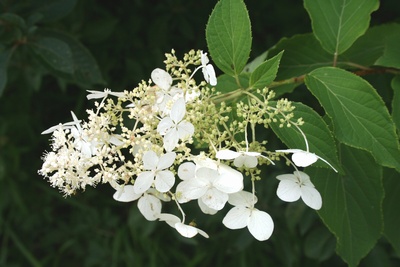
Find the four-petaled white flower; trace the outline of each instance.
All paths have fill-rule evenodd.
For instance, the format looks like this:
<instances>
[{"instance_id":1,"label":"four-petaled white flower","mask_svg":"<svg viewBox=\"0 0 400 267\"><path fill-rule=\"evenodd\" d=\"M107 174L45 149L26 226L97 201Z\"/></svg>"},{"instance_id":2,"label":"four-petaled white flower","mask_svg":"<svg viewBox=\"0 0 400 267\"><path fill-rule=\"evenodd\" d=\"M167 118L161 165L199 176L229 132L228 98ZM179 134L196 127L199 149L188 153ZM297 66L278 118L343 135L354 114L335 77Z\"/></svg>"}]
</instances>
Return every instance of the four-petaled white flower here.
<instances>
[{"instance_id":1,"label":"four-petaled white flower","mask_svg":"<svg viewBox=\"0 0 400 267\"><path fill-rule=\"evenodd\" d=\"M209 237L207 233L202 230L195 227L194 226L185 224L176 216L175 215L162 213L158 217L159 221L164 221L169 225L174 228L183 236L189 238L191 238L199 234L207 238Z\"/></svg>"},{"instance_id":2,"label":"four-petaled white flower","mask_svg":"<svg viewBox=\"0 0 400 267\"><path fill-rule=\"evenodd\" d=\"M277 191L277 194L280 199L287 202L292 202L296 201L301 197L305 204L312 208L316 210L320 209L322 205L322 199L320 194L314 186L309 177L306 173L299 171L295 171L294 174L288 174L278 175L276 178L280 180Z\"/></svg>"},{"instance_id":3,"label":"four-petaled white flower","mask_svg":"<svg viewBox=\"0 0 400 267\"><path fill-rule=\"evenodd\" d=\"M198 198L202 203L198 205L203 204L211 209L209 213L213 214L212 211L215 210L217 211L223 208L228 199L228 194L235 193L243 189L243 175L239 172L226 165L219 164L217 169L202 167L198 168L192 178L186 179L179 183L176 189L177 194L177 198L180 203L184 203Z\"/></svg>"},{"instance_id":4,"label":"four-petaled white flower","mask_svg":"<svg viewBox=\"0 0 400 267\"><path fill-rule=\"evenodd\" d=\"M143 158L143 166L146 171L141 172L136 179L134 185L133 184L135 194L139 194L143 193L150 188L153 182L157 191L161 192L165 192L169 191L174 184L175 180L174 174L170 171L168 169L173 163L177 155L173 152L169 152L158 157L156 153L150 150L144 153Z\"/></svg>"},{"instance_id":5,"label":"four-petaled white flower","mask_svg":"<svg viewBox=\"0 0 400 267\"><path fill-rule=\"evenodd\" d=\"M113 92L109 89L107 88L103 90L105 91L87 90L90 94L87 95L87 99L89 100L94 99L98 99L108 97L106 96L110 95L122 98L122 97L126 96L125 93L121 92Z\"/></svg>"},{"instance_id":6,"label":"four-petaled white flower","mask_svg":"<svg viewBox=\"0 0 400 267\"><path fill-rule=\"evenodd\" d=\"M163 118L159 123L157 127L157 131L160 135L164 136L164 147L167 152L172 151L178 144L179 140L183 140L189 138L193 135L194 131L194 126L189 122L183 119L186 112L185 101L183 98L179 98L173 105L169 116Z\"/></svg>"},{"instance_id":7,"label":"four-petaled white flower","mask_svg":"<svg viewBox=\"0 0 400 267\"><path fill-rule=\"evenodd\" d=\"M209 60L207 56L207 53L203 53L203 51L201 51L201 66L204 77L204 78L211 86L215 86L217 83L217 81L215 71L212 65L207 63L209 63Z\"/></svg>"},{"instance_id":8,"label":"four-petaled white flower","mask_svg":"<svg viewBox=\"0 0 400 267\"><path fill-rule=\"evenodd\" d=\"M319 159L328 164L336 173L337 171L329 162L313 153L299 149L287 149L285 150L276 150L276 152L293 153L292 156L292 160L295 165L299 167L307 167L314 163Z\"/></svg>"},{"instance_id":9,"label":"four-petaled white flower","mask_svg":"<svg viewBox=\"0 0 400 267\"><path fill-rule=\"evenodd\" d=\"M234 194L229 195L229 203L234 206L226 215L223 220L223 224L230 229L241 229L247 227L249 231L257 240L262 241L269 239L272 234L274 228L274 224L271 216L267 213L254 208L254 204L257 202L257 198L251 193L245 191L241 191Z\"/></svg>"}]
</instances>

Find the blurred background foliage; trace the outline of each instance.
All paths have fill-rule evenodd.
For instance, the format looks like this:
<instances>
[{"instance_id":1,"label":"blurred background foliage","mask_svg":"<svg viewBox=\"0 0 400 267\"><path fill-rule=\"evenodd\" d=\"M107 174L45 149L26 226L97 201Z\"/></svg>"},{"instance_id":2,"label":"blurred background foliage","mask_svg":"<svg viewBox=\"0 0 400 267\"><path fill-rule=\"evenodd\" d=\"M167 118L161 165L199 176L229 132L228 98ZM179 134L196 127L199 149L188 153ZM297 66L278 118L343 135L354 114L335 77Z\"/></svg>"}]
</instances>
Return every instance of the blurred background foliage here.
<instances>
[{"instance_id":1,"label":"blurred background foliage","mask_svg":"<svg viewBox=\"0 0 400 267\"><path fill-rule=\"evenodd\" d=\"M113 189L107 185L91 188L72 197L65 198L36 173L41 165L41 155L48 147L48 136L39 135L43 130L60 122L69 121L71 109L80 117L85 117L85 110L94 106L86 100L86 89L101 90L106 87L116 91L132 88L143 79L147 81L153 68L163 67L164 53L174 48L179 56L193 48L206 50L205 26L216 1L174 0L155 1L135 0L130 1L62 0L0 0L0 262L0 266L202 266L346 266L335 254L335 239L322 224L317 214L300 203L286 205L275 197L277 182L273 177L283 171L279 168L265 170L266 184L258 193L263 196L259 209L268 211L274 219L276 228L270 241L260 242L253 239L246 229L233 231L224 228L221 222L224 212L214 216L200 216L191 218L210 234L211 238L207 240L201 237L186 240L164 223L145 221L134 204L118 203L112 199ZM252 23L253 44L252 58L257 56L278 42L280 38L311 31L310 21L301 1L246 0ZM385 240L381 240L368 256L362 261L361 266L399 266L400 261ZM378 11L372 14L372 25L395 21L400 22L400 3L396 0L385 0ZM264 138L269 138L271 147L279 143L267 132Z\"/></svg>"}]
</instances>

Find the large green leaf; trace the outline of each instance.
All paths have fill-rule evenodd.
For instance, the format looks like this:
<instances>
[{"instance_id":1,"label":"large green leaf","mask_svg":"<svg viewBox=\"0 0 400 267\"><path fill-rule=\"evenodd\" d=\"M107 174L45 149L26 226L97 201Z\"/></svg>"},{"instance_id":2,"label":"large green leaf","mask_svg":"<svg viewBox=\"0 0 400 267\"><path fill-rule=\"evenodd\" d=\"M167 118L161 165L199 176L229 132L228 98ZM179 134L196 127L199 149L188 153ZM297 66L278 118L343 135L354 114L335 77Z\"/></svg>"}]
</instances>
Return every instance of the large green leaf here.
<instances>
[{"instance_id":1,"label":"large green leaf","mask_svg":"<svg viewBox=\"0 0 400 267\"><path fill-rule=\"evenodd\" d=\"M65 79L73 81L87 87L95 85L103 84L104 82L103 78L98 65L95 59L87 48L75 38L65 33L57 31L44 30L40 31L40 36L45 36L51 38L55 38L67 44L71 52L72 73L61 73L60 76L65 78Z\"/></svg>"},{"instance_id":2,"label":"large green leaf","mask_svg":"<svg viewBox=\"0 0 400 267\"><path fill-rule=\"evenodd\" d=\"M339 55L348 49L354 42L358 38L365 33L369 26L370 18L370 14L379 8L379 0L373 0L305 0L304 3L305 7L311 18L313 31L317 39L319 40L326 51L332 54Z\"/></svg>"},{"instance_id":3,"label":"large green leaf","mask_svg":"<svg viewBox=\"0 0 400 267\"><path fill-rule=\"evenodd\" d=\"M311 33L307 34L296 35L290 38L282 38L273 48L269 50L269 56L274 56L278 54L283 50L285 50L280 62L279 71L277 77L278 80L288 79L306 74L315 69L324 66L332 66L332 56L323 49L317 39Z\"/></svg>"},{"instance_id":4,"label":"large green leaf","mask_svg":"<svg viewBox=\"0 0 400 267\"><path fill-rule=\"evenodd\" d=\"M384 52L382 56L374 63L377 65L383 66L387 67L400 68L400 45L399 47L400 39L400 32L396 31L398 32L391 33L386 39Z\"/></svg>"},{"instance_id":5,"label":"large green leaf","mask_svg":"<svg viewBox=\"0 0 400 267\"><path fill-rule=\"evenodd\" d=\"M13 49L8 49L1 52L0 53L0 96L1 96L7 83L7 72L9 61L11 57Z\"/></svg>"},{"instance_id":6,"label":"large green leaf","mask_svg":"<svg viewBox=\"0 0 400 267\"><path fill-rule=\"evenodd\" d=\"M223 72L232 76L236 76L242 71L246 64L249 57L251 46L251 28L250 21L246 7L242 0L221 0L216 5L208 21L206 29L206 38L209 51L213 61Z\"/></svg>"},{"instance_id":7,"label":"large green leaf","mask_svg":"<svg viewBox=\"0 0 400 267\"><path fill-rule=\"evenodd\" d=\"M268 86L276 77L278 71L280 59L281 59L283 52L282 50L279 54L259 65L252 73L250 77L250 87L255 88L263 88Z\"/></svg>"},{"instance_id":8,"label":"large green leaf","mask_svg":"<svg viewBox=\"0 0 400 267\"><path fill-rule=\"evenodd\" d=\"M384 103L373 87L368 82L357 76L347 71L331 67L325 67L313 71L306 76L305 81L308 88L317 98L333 122L335 134L338 140L351 146L370 151L379 164L400 170L400 155L398 138L396 136L394 124Z\"/></svg>"},{"instance_id":9,"label":"large green leaf","mask_svg":"<svg viewBox=\"0 0 400 267\"><path fill-rule=\"evenodd\" d=\"M377 166L373 158L367 152L342 145L340 148L341 153L340 157L342 166L345 171L345 175L336 173L328 169L307 168L306 172L309 174L313 182L322 195L323 201L322 209L318 212L323 221L336 237L337 241L337 253L351 266L356 266L359 262L374 246L377 240L380 238L383 225L382 220L381 208L384 195L382 183L382 171L381 167Z\"/></svg>"},{"instance_id":10,"label":"large green leaf","mask_svg":"<svg viewBox=\"0 0 400 267\"><path fill-rule=\"evenodd\" d=\"M73 62L72 53L70 47L63 41L59 39L51 37L42 37L35 40L37 41L30 43L35 53L54 70L70 74L73 73Z\"/></svg>"},{"instance_id":11,"label":"large green leaf","mask_svg":"<svg viewBox=\"0 0 400 267\"><path fill-rule=\"evenodd\" d=\"M383 202L383 213L385 225L384 226L384 234L391 244L396 251L399 256L400 254L400 236L399 232L400 218L400 211L399 213L398 208L400 201L400 180L399 173L391 169L384 168L384 177L383 181L385 192L385 198Z\"/></svg>"},{"instance_id":12,"label":"large green leaf","mask_svg":"<svg viewBox=\"0 0 400 267\"><path fill-rule=\"evenodd\" d=\"M322 117L316 113L313 109L301 103L291 103L296 107L294 111L295 116L303 118L305 123L300 127L307 139L310 152L314 153L326 160L338 170L342 170L341 169L337 155L336 145L331 132ZM306 150L305 140L302 135L296 127L279 127L279 123L271 123L270 125L275 134L291 149L299 149ZM331 168L327 164L322 161L317 161L314 166Z\"/></svg>"}]
</instances>

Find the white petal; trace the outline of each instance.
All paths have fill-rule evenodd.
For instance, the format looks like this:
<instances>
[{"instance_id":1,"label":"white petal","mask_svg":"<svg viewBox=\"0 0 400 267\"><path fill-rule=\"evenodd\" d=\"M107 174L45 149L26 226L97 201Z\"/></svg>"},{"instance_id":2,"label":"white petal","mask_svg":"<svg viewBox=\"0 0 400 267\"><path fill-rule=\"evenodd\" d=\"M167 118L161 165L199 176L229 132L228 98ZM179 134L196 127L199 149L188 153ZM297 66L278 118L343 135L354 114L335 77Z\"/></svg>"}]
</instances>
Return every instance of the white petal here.
<instances>
[{"instance_id":1,"label":"white petal","mask_svg":"<svg viewBox=\"0 0 400 267\"><path fill-rule=\"evenodd\" d=\"M169 225L174 228L175 228L175 224L180 222L181 220L176 216L172 214L164 213L160 213L162 214L159 214L158 218L160 221L164 221Z\"/></svg>"},{"instance_id":2,"label":"white petal","mask_svg":"<svg viewBox=\"0 0 400 267\"><path fill-rule=\"evenodd\" d=\"M233 169L228 166L220 164L219 169L220 174L217 178L213 183L214 186L223 192L228 193L235 193L241 191L243 188L243 174Z\"/></svg>"},{"instance_id":3,"label":"white petal","mask_svg":"<svg viewBox=\"0 0 400 267\"><path fill-rule=\"evenodd\" d=\"M199 198L198 200L198 204L200 208L203 213L213 215L217 213L219 211L214 209L213 209L204 204L204 201L203 203L202 198Z\"/></svg>"},{"instance_id":4,"label":"white petal","mask_svg":"<svg viewBox=\"0 0 400 267\"><path fill-rule=\"evenodd\" d=\"M235 151L229 150L219 150L216 154L216 158L226 160L234 159L242 155L241 154L241 153Z\"/></svg>"},{"instance_id":5,"label":"white petal","mask_svg":"<svg viewBox=\"0 0 400 267\"><path fill-rule=\"evenodd\" d=\"M211 64L209 64L204 68L203 69L203 74L206 81L212 86L218 85L217 84L217 80L214 68L213 67Z\"/></svg>"},{"instance_id":6,"label":"white petal","mask_svg":"<svg viewBox=\"0 0 400 267\"><path fill-rule=\"evenodd\" d=\"M172 82L172 78L169 73L164 70L157 68L152 71L151 76L152 81L163 90L168 90L171 86Z\"/></svg>"},{"instance_id":7,"label":"white petal","mask_svg":"<svg viewBox=\"0 0 400 267\"><path fill-rule=\"evenodd\" d=\"M289 180L296 183L297 182L299 182L299 178L292 174L282 174L284 175L279 175L276 177L277 179L282 181L283 180Z\"/></svg>"},{"instance_id":8,"label":"white petal","mask_svg":"<svg viewBox=\"0 0 400 267\"><path fill-rule=\"evenodd\" d=\"M247 226L248 222L251 212L249 209L243 206L236 206L231 209L226 215L222 221L225 226L230 229L239 229L243 228Z\"/></svg>"},{"instance_id":9,"label":"white petal","mask_svg":"<svg viewBox=\"0 0 400 267\"><path fill-rule=\"evenodd\" d=\"M91 90L87 90L90 94L87 95L87 99L89 100L94 99L105 98L103 97L107 96L107 93L102 91Z\"/></svg>"},{"instance_id":10,"label":"white petal","mask_svg":"<svg viewBox=\"0 0 400 267\"><path fill-rule=\"evenodd\" d=\"M258 200L256 196L249 192L245 191L239 191L239 192L231 194L229 194L229 198L228 203L235 206L241 206L252 207L257 201Z\"/></svg>"},{"instance_id":11,"label":"white petal","mask_svg":"<svg viewBox=\"0 0 400 267\"><path fill-rule=\"evenodd\" d=\"M164 135L172 129L170 128L174 128L175 126L175 124L170 117L165 117L158 123L157 128L157 132L161 135L163 136Z\"/></svg>"},{"instance_id":12,"label":"white petal","mask_svg":"<svg viewBox=\"0 0 400 267\"><path fill-rule=\"evenodd\" d=\"M318 210L322 207L322 199L320 194L316 189L312 187L302 186L301 189L301 197L305 204L313 209Z\"/></svg>"},{"instance_id":13,"label":"white petal","mask_svg":"<svg viewBox=\"0 0 400 267\"><path fill-rule=\"evenodd\" d=\"M311 181L309 176L305 173L300 171L296 171L295 170L294 175L298 178L299 184L311 187L315 187L314 186Z\"/></svg>"},{"instance_id":14,"label":"white petal","mask_svg":"<svg viewBox=\"0 0 400 267\"><path fill-rule=\"evenodd\" d=\"M124 185L126 186L122 186L114 193L113 197L116 201L125 202L130 202L138 199L142 194L137 194L134 192L133 185Z\"/></svg>"},{"instance_id":15,"label":"white petal","mask_svg":"<svg viewBox=\"0 0 400 267\"><path fill-rule=\"evenodd\" d=\"M207 184L201 182L200 180L196 179L188 179L179 183L176 189L176 196L179 203L185 203L191 200L200 198L202 196L206 193L207 189Z\"/></svg>"},{"instance_id":16,"label":"white petal","mask_svg":"<svg viewBox=\"0 0 400 267\"><path fill-rule=\"evenodd\" d=\"M292 202L297 201L300 197L301 193L300 186L296 183L292 181L288 180L281 180L279 183L277 191L277 196L282 200L288 202Z\"/></svg>"},{"instance_id":17,"label":"white petal","mask_svg":"<svg viewBox=\"0 0 400 267\"><path fill-rule=\"evenodd\" d=\"M201 51L201 63L203 67L207 65L209 63L209 59L208 58L207 53L203 53L203 51Z\"/></svg>"},{"instance_id":18,"label":"white petal","mask_svg":"<svg viewBox=\"0 0 400 267\"><path fill-rule=\"evenodd\" d=\"M136 194L140 194L145 192L145 191L149 189L152 184L154 180L154 173L150 171L145 171L141 173L140 173L136 179L134 185L134 191Z\"/></svg>"},{"instance_id":19,"label":"white petal","mask_svg":"<svg viewBox=\"0 0 400 267\"><path fill-rule=\"evenodd\" d=\"M145 192L152 195L156 197L162 201L167 202L171 201L171 197L168 195L164 193L162 193L157 190L153 188L150 188Z\"/></svg>"},{"instance_id":20,"label":"white petal","mask_svg":"<svg viewBox=\"0 0 400 267\"><path fill-rule=\"evenodd\" d=\"M157 166L157 170L160 170L168 168L174 163L176 157L176 153L172 152L168 152L168 153L162 155L159 160Z\"/></svg>"},{"instance_id":21,"label":"white petal","mask_svg":"<svg viewBox=\"0 0 400 267\"><path fill-rule=\"evenodd\" d=\"M226 193L222 192L215 188L209 188L206 192L201 198L204 204L210 208L216 210L221 210L225 205L228 199L228 195Z\"/></svg>"},{"instance_id":22,"label":"white petal","mask_svg":"<svg viewBox=\"0 0 400 267\"><path fill-rule=\"evenodd\" d=\"M177 126L178 135L181 140L184 140L190 138L194 133L195 128L194 127L192 123L185 121L181 121Z\"/></svg>"},{"instance_id":23,"label":"white petal","mask_svg":"<svg viewBox=\"0 0 400 267\"><path fill-rule=\"evenodd\" d=\"M155 187L158 191L163 193L168 191L171 189L175 182L175 178L173 173L171 171L167 170L163 171L159 171L156 175L155 182Z\"/></svg>"},{"instance_id":24,"label":"white petal","mask_svg":"<svg viewBox=\"0 0 400 267\"><path fill-rule=\"evenodd\" d=\"M183 118L186 112L186 106L184 98L178 98L180 99L176 100L172 107L170 115L171 119L176 123L180 122Z\"/></svg>"},{"instance_id":25,"label":"white petal","mask_svg":"<svg viewBox=\"0 0 400 267\"><path fill-rule=\"evenodd\" d=\"M192 226L183 224L184 223L176 223L175 226L176 230L183 236L189 238L191 238L198 234L198 229Z\"/></svg>"},{"instance_id":26,"label":"white petal","mask_svg":"<svg viewBox=\"0 0 400 267\"><path fill-rule=\"evenodd\" d=\"M276 152L291 153L304 152L306 152L300 149L287 149L285 150L276 150Z\"/></svg>"},{"instance_id":27,"label":"white petal","mask_svg":"<svg viewBox=\"0 0 400 267\"><path fill-rule=\"evenodd\" d=\"M178 131L174 128L165 134L165 135L163 139L164 144L163 146L167 152L169 152L171 151L178 145L179 139Z\"/></svg>"},{"instance_id":28,"label":"white petal","mask_svg":"<svg viewBox=\"0 0 400 267\"><path fill-rule=\"evenodd\" d=\"M257 240L262 241L269 239L273 232L274 226L274 225L273 221L271 217L268 213L254 209L251 213L250 219L248 224L248 228L250 232Z\"/></svg>"},{"instance_id":29,"label":"white petal","mask_svg":"<svg viewBox=\"0 0 400 267\"><path fill-rule=\"evenodd\" d=\"M153 221L157 219L161 213L161 210L162 206L161 201L157 198L153 196L148 194L144 194L139 200L138 202L138 206L139 210L146 219L150 221Z\"/></svg>"},{"instance_id":30,"label":"white petal","mask_svg":"<svg viewBox=\"0 0 400 267\"><path fill-rule=\"evenodd\" d=\"M303 152L297 152L292 155L292 160L296 166L301 167L305 167L309 166L314 163L318 160L318 157L313 153L307 152Z\"/></svg>"},{"instance_id":31,"label":"white petal","mask_svg":"<svg viewBox=\"0 0 400 267\"><path fill-rule=\"evenodd\" d=\"M192 162L185 162L180 165L178 169L178 175L180 179L185 180L192 178L194 178L195 174L196 165Z\"/></svg>"},{"instance_id":32,"label":"white petal","mask_svg":"<svg viewBox=\"0 0 400 267\"><path fill-rule=\"evenodd\" d=\"M219 175L218 171L210 168L204 167L202 167L196 170L196 176L197 178L210 183L214 182L219 176Z\"/></svg>"},{"instance_id":33,"label":"white petal","mask_svg":"<svg viewBox=\"0 0 400 267\"><path fill-rule=\"evenodd\" d=\"M149 170L156 170L159 160L159 158L155 152L150 150L150 151L145 152L143 156L143 165L144 169Z\"/></svg>"}]
</instances>

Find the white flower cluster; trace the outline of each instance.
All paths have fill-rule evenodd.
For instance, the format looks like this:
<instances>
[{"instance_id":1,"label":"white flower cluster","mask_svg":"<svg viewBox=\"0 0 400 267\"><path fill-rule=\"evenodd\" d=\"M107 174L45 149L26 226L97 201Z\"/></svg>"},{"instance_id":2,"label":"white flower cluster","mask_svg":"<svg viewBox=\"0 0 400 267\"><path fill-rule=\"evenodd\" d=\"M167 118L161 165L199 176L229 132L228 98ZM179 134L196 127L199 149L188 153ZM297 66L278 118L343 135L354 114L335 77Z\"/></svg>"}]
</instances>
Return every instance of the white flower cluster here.
<instances>
[{"instance_id":1,"label":"white flower cluster","mask_svg":"<svg viewBox=\"0 0 400 267\"><path fill-rule=\"evenodd\" d=\"M208 87L217 85L215 72L206 54L201 51L192 51L185 55L183 61L177 59L174 52L167 54L166 70L157 68L152 72L150 82L144 81L131 91L116 93L107 89L103 92L89 91L87 99L101 99L100 103L96 102L96 111L88 110L88 122L82 122L72 113L73 121L48 128L43 134L52 133L52 151L43 155L44 164L38 172L48 179L52 186L59 188L65 195L70 195L79 189L85 189L86 185L95 186L100 183L109 183L115 190L114 199L123 202L137 201L138 208L146 219L164 221L184 236L190 238L198 234L208 238L208 234L191 224L184 223L186 215L182 204L195 200L203 213L212 215L222 210L228 202L232 207L221 222L229 229L247 228L257 240L264 241L270 237L274 228L273 220L268 213L255 208L257 201L255 182L261 178L258 166L262 164L272 164L286 153L293 153L292 164L296 170L293 174L287 174L276 176L280 181L276 195L284 201L291 202L302 198L306 205L314 209L321 209L322 199L307 175L296 168L310 166L318 159L324 160L309 151L306 136L306 151L293 149L270 152L264 149L265 142L259 143L255 138L255 124L261 124L267 127L269 123L293 124L300 130L301 120L292 122L292 108L286 99L278 100L275 108L267 102L275 95L266 89L258 90L257 95L246 91L247 103L241 100L233 107L228 107L219 93ZM164 202L174 202L181 213L180 217L162 211ZM205 80L197 85L193 75L201 68ZM247 176L252 181L250 191L244 191L244 180ZM235 120L226 115L236 111ZM248 137L248 129L252 130L252 141ZM197 66L192 72L191 65Z\"/></svg>"}]
</instances>

